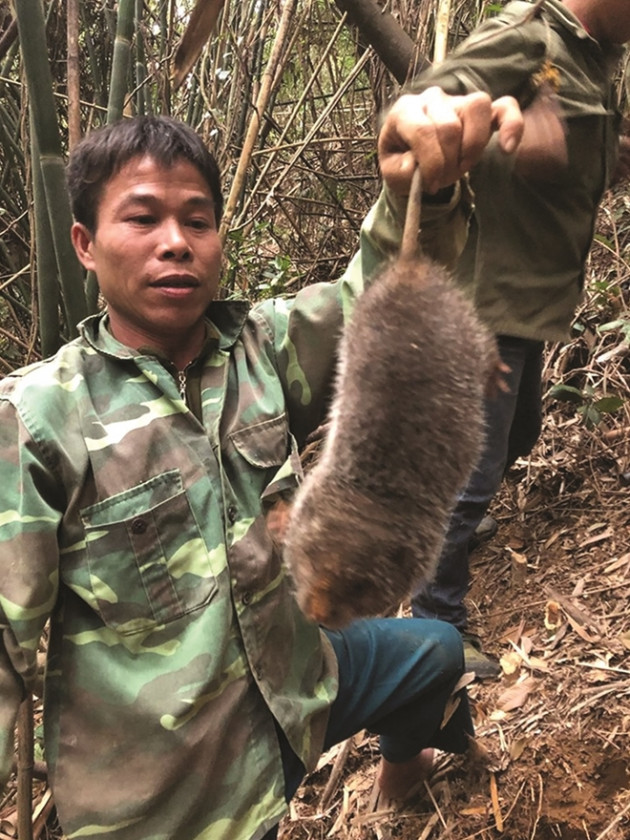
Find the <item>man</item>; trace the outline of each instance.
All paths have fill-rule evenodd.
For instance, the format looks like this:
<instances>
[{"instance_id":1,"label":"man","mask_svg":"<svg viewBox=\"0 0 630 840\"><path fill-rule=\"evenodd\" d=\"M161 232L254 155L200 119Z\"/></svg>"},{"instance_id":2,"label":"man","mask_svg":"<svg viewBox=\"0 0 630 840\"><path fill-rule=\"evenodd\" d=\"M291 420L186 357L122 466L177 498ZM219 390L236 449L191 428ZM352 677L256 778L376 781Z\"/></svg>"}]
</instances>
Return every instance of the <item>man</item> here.
<instances>
[{"instance_id":1,"label":"man","mask_svg":"<svg viewBox=\"0 0 630 840\"><path fill-rule=\"evenodd\" d=\"M123 840L271 837L303 775L314 767L321 750L365 727L381 734L380 784L385 797L402 796L431 763L432 748L464 752L471 725L466 699L460 692L448 723L442 721L463 667L461 638L448 623L370 619L327 634L299 613L278 554L265 527L264 509L299 481L298 446L323 419L339 329L376 256L395 246L414 158L426 154L426 181L434 191L457 181L488 140L497 113L504 146L512 146L521 129L520 112L510 100L503 111L485 95L449 98L436 90L413 98L414 109L387 118L381 146L382 170L403 197L385 192L363 227L362 250L340 282L308 287L291 300L271 300L253 308L244 302L215 302L222 255L217 229L223 203L216 163L193 130L168 118L135 118L92 132L74 151L67 171L75 218L71 237L82 265L96 272L107 311L84 321L80 336L49 359L7 376L0 386L0 640L0 779L6 780L13 750L13 728L20 699L34 683L39 638L50 617L44 708L46 757L59 818L67 837L114 837ZM465 229L456 186L449 200L434 205L426 222L450 252Z\"/></svg>"},{"instance_id":2,"label":"man","mask_svg":"<svg viewBox=\"0 0 630 840\"><path fill-rule=\"evenodd\" d=\"M500 673L498 664L482 652L479 639L469 633L465 601L469 581L468 554L476 530L507 469L531 450L541 430L541 373L544 342L566 339L582 291L584 264L589 250L599 203L614 167L618 135L618 115L614 107L613 74L621 52L619 45L630 39L630 8L625 0L547 0L541 5L515 1L481 27L435 70L428 71L409 87L416 92L434 84L452 95L484 90L493 97L513 95L524 109L525 132L516 157L507 159L492 142L470 176L475 198L475 228L457 269L458 279L468 288L481 317L497 337L501 359L511 371L504 377L510 389L487 402L487 442L485 451L454 512L435 580L416 593L412 602L413 616L441 618L454 624L464 634L466 667L483 679Z\"/></svg>"}]
</instances>

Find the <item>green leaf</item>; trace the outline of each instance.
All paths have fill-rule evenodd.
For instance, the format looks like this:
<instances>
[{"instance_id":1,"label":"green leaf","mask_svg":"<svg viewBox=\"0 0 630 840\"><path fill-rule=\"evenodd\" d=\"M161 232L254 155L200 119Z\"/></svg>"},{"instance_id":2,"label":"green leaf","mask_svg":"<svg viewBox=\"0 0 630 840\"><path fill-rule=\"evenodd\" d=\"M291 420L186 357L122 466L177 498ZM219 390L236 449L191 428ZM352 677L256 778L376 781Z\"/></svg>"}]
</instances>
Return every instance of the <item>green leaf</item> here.
<instances>
[{"instance_id":1,"label":"green leaf","mask_svg":"<svg viewBox=\"0 0 630 840\"><path fill-rule=\"evenodd\" d=\"M601 421L601 415L597 409L591 404L587 405L584 405L578 408L578 413L582 416L587 429L594 430Z\"/></svg>"},{"instance_id":2,"label":"green leaf","mask_svg":"<svg viewBox=\"0 0 630 840\"><path fill-rule=\"evenodd\" d=\"M609 414L619 410L624 404L624 400L617 396L606 396L593 403L593 407L602 414Z\"/></svg>"},{"instance_id":3,"label":"green leaf","mask_svg":"<svg viewBox=\"0 0 630 840\"><path fill-rule=\"evenodd\" d=\"M584 396L581 390L572 386L561 384L553 386L547 394L553 399L574 403L584 403Z\"/></svg>"}]
</instances>

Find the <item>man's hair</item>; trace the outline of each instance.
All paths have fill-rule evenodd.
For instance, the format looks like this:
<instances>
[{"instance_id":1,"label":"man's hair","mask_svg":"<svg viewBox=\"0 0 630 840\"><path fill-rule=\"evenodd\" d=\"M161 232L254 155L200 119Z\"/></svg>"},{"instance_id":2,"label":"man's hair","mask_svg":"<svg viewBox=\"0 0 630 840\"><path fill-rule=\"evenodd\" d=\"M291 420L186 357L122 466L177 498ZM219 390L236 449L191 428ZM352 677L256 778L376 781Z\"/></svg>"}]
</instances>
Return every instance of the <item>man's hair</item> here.
<instances>
[{"instance_id":1,"label":"man's hair","mask_svg":"<svg viewBox=\"0 0 630 840\"><path fill-rule=\"evenodd\" d=\"M137 116L104 126L89 133L72 151L66 172L74 218L92 232L96 230L97 212L103 190L107 183L132 158L148 156L164 167L169 168L179 161L184 160L190 162L197 168L208 184L215 203L215 217L218 224L221 220L223 205L219 170L215 158L206 147L200 136L186 124L166 116Z\"/></svg>"}]
</instances>

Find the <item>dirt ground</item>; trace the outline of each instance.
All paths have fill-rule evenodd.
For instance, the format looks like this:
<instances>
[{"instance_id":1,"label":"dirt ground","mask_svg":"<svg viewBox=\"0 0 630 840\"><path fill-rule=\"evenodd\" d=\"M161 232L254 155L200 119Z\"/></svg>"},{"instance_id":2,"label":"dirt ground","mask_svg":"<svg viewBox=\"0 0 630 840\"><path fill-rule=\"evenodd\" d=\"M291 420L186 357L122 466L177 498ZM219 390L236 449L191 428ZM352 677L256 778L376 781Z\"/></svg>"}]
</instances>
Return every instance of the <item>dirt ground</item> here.
<instances>
[{"instance_id":1,"label":"dirt ground","mask_svg":"<svg viewBox=\"0 0 630 840\"><path fill-rule=\"evenodd\" d=\"M629 428L611 430L614 447L606 444L606 430L588 431L570 412L566 418L549 414L541 442L529 460L516 465L491 509L500 526L496 535L473 553L469 606L473 624L488 651L500 658L503 673L498 680L468 686L476 725L477 754L465 757L439 756L435 774L401 810L381 810L375 802L374 777L378 759L376 740L364 733L343 749L337 748L322 758L319 769L302 786L282 827L281 840L320 840L327 837L426 840L430 838L536 840L627 840L630 836L630 519ZM328 783L342 764L341 778Z\"/></svg>"}]
</instances>

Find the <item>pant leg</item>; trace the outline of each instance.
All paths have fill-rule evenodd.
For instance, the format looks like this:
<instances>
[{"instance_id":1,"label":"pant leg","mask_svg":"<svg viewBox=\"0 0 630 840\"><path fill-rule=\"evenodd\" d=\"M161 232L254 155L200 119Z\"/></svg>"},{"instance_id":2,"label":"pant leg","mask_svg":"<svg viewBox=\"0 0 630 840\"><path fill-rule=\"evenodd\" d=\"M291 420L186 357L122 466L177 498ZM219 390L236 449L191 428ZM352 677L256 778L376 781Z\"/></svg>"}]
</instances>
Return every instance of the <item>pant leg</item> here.
<instances>
[{"instance_id":1,"label":"pant leg","mask_svg":"<svg viewBox=\"0 0 630 840\"><path fill-rule=\"evenodd\" d=\"M500 357L511 370L504 377L509 387L507 394L501 391L485 403L486 439L480 460L467 485L460 495L450 520L436 574L430 583L422 585L414 594L412 600L412 612L415 617L437 618L450 622L463 631L467 626L467 613L464 601L469 585L469 544L475 530L500 486L507 463L510 435L519 400L521 381L532 346L539 343L510 337L498 337Z\"/></svg>"},{"instance_id":2,"label":"pant leg","mask_svg":"<svg viewBox=\"0 0 630 840\"><path fill-rule=\"evenodd\" d=\"M522 371L514 417L509 436L507 458L505 471L509 470L517 458L527 456L531 451L539 438L542 426L542 376L544 344L540 342L530 342Z\"/></svg>"},{"instance_id":3,"label":"pant leg","mask_svg":"<svg viewBox=\"0 0 630 840\"><path fill-rule=\"evenodd\" d=\"M468 743L467 735L474 732L465 690L457 695L457 708L445 726L441 727L445 709L454 687L464 671L463 649L460 635L452 626L442 622L412 619L362 619L339 631L324 631L332 644L339 665L339 690L331 709L324 746L325 750L364 729L379 734L381 753L390 761L403 761L411 758L424 748L432 746L448 752L464 752ZM289 747L283 734L279 731L285 778L285 794L288 802L296 791L304 775L304 767Z\"/></svg>"},{"instance_id":4,"label":"pant leg","mask_svg":"<svg viewBox=\"0 0 630 840\"><path fill-rule=\"evenodd\" d=\"M473 730L466 694L460 691L458 708L442 729L442 723L446 706L456 684L464 672L463 648L460 635L446 622L426 620L390 618L355 621L342 631L325 631L334 648L339 664L339 692L332 706L325 743L325 750L364 728L379 735L382 755L390 761L398 762L410 759L426 747L435 747L448 752L464 753Z\"/></svg>"}]
</instances>

